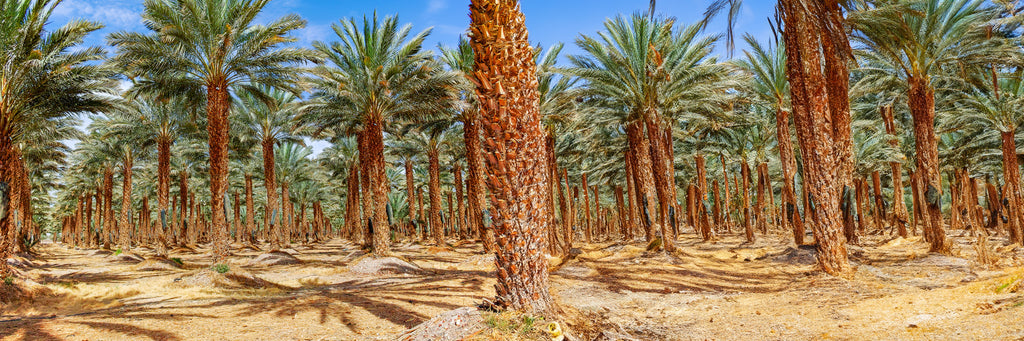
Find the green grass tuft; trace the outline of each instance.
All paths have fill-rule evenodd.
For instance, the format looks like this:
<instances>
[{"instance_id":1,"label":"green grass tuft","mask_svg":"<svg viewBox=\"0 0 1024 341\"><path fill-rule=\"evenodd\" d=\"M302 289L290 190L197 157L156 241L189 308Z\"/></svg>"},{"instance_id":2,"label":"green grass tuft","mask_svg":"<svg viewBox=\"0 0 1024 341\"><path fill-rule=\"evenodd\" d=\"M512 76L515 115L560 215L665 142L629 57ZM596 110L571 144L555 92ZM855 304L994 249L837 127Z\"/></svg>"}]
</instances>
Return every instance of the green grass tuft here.
<instances>
[{"instance_id":1,"label":"green grass tuft","mask_svg":"<svg viewBox=\"0 0 1024 341\"><path fill-rule=\"evenodd\" d=\"M230 267L226 264L217 264L212 267L212 269L218 273L223 274L229 271L230 271Z\"/></svg>"}]
</instances>

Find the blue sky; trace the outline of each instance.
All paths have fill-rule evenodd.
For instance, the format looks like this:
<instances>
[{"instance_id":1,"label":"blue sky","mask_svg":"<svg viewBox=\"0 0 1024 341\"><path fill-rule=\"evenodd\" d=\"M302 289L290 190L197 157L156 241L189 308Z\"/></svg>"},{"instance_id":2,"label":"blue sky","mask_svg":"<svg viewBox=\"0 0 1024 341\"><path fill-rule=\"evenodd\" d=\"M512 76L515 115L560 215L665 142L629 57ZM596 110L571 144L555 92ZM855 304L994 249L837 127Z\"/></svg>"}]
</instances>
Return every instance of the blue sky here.
<instances>
[{"instance_id":1,"label":"blue sky","mask_svg":"<svg viewBox=\"0 0 1024 341\"><path fill-rule=\"evenodd\" d=\"M332 41L337 39L330 26L343 18L371 15L375 10L380 16L397 14L401 22L411 24L416 32L432 27L433 31L426 44L433 49L440 43L452 46L468 27L468 0L272 0L260 19L268 21L288 13L297 13L309 21L307 27L296 34L300 44L308 46L312 41L323 40ZM525 14L531 41L547 46L560 42L567 44L562 55L579 53L573 42L581 34L592 35L601 29L604 21L619 14L628 14L639 11L646 11L650 0L522 0L522 9ZM107 27L87 38L85 45L106 45L105 35L118 31L141 31L145 29L141 24L140 15L143 11L142 0L65 0L52 16L52 25L59 25L73 19L84 19L103 23ZM735 29L737 42L744 33L749 33L762 42L768 41L772 34L766 18L774 17L775 0L746 0ZM690 24L700 20L710 0L660 0L657 6L657 13L677 18L681 23ZM709 29L707 34L724 34L725 20L720 17ZM738 42L736 55L741 57L744 45ZM723 59L727 56L724 48L718 48L718 52ZM324 144L317 144L315 149L318 153Z\"/></svg>"}]
</instances>

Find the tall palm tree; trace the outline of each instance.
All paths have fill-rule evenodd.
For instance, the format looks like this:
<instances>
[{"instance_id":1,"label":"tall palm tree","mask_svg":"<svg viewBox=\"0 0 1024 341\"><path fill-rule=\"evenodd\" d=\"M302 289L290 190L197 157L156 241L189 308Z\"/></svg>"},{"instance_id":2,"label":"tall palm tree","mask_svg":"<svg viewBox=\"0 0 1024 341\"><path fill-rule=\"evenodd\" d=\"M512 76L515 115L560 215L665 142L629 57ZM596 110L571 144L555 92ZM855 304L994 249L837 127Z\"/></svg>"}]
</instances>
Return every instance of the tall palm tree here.
<instances>
[{"instance_id":1,"label":"tall palm tree","mask_svg":"<svg viewBox=\"0 0 1024 341\"><path fill-rule=\"evenodd\" d=\"M275 170L275 146L280 144L302 142L300 135L304 128L297 119L298 112L300 103L298 97L288 92L269 88L260 88L264 92L258 97L248 94L239 95L238 105L233 108L235 113L236 121L242 128L241 136L253 139L260 145L263 162L264 182L267 196L266 200L269 208L276 209L278 203L277 180ZM278 250L285 241L281 226L275 225L278 231L271 231L271 250Z\"/></svg>"},{"instance_id":2,"label":"tall palm tree","mask_svg":"<svg viewBox=\"0 0 1024 341\"><path fill-rule=\"evenodd\" d=\"M227 254L228 230L224 209L228 170L228 120L232 93L249 93L262 99L257 85L268 86L296 93L300 92L296 85L299 64L315 59L311 51L286 45L296 40L288 34L304 27L306 22L297 15L287 15L265 24L258 24L254 21L270 0L146 0L143 20L150 33L118 32L110 35L108 39L118 52L111 62L127 71L129 75L139 77L135 91L160 94L165 97L184 96L192 101L192 105L199 106L205 102L209 140L212 224L213 228L215 263L223 262Z\"/></svg>"},{"instance_id":3,"label":"tall palm tree","mask_svg":"<svg viewBox=\"0 0 1024 341\"><path fill-rule=\"evenodd\" d=\"M775 48L762 46L758 41L747 34L744 38L751 50L743 50L747 58L734 61L738 66L752 76L753 81L750 85L750 90L759 102L772 108L775 113L776 137L783 176L782 193L782 202L786 215L786 220L792 224L794 239L796 244L802 244L805 231L797 206L794 182L796 167L796 163L790 130L789 120L790 112L789 95L790 91L786 73L786 53L782 45Z\"/></svg>"},{"instance_id":4,"label":"tall palm tree","mask_svg":"<svg viewBox=\"0 0 1024 341\"><path fill-rule=\"evenodd\" d=\"M0 200L9 203L6 214L0 215L0 258L6 259L11 248L16 215L26 212L22 207L30 193L26 171L22 162L20 143L26 142L27 122L41 122L79 112L98 111L108 108L112 97L100 94L113 95L112 69L94 62L104 57L102 49L96 47L78 48L84 37L102 27L99 23L75 20L53 30L45 29L51 14L60 2L51 0L1 0L0 5L0 47L3 52L0 62L4 66L0 72L0 109L0 165L0 183L7 186L6 197ZM0 264L0 277L9 274L8 264Z\"/></svg>"},{"instance_id":5,"label":"tall palm tree","mask_svg":"<svg viewBox=\"0 0 1024 341\"><path fill-rule=\"evenodd\" d=\"M847 275L851 271L842 230L854 224L852 217L841 210L844 194L851 190L853 168L849 100L849 74L847 67L849 45L840 1L780 0L778 5L779 23L783 28L786 56L786 71L790 84L790 94L803 168L803 185L811 202L808 218L814 222L813 229L819 252L818 261L823 271L835 275Z\"/></svg>"},{"instance_id":6,"label":"tall palm tree","mask_svg":"<svg viewBox=\"0 0 1024 341\"><path fill-rule=\"evenodd\" d=\"M353 134L358 136L361 171L367 176L371 199L363 210L370 213L373 233L373 253L378 256L390 254L387 206L389 188L386 178L384 154L384 133L393 123L421 116L451 106L459 77L454 73L442 70L432 58L430 52L422 49L422 44L430 29L411 35L411 25L400 26L397 17L388 16L379 21L375 13L373 17L364 17L361 24L353 17L332 26L340 41L331 43L315 42L314 46L326 59L328 63L313 68L314 77L309 80L314 90L313 98L306 108L306 120L334 130L336 134Z\"/></svg>"},{"instance_id":7,"label":"tall palm tree","mask_svg":"<svg viewBox=\"0 0 1024 341\"><path fill-rule=\"evenodd\" d=\"M552 309L552 300L548 288L548 268L543 253L547 243L545 235L552 221L548 212L547 193L549 176L538 104L536 67L525 24L525 20L517 0L472 0L470 6L470 32L475 63L474 69L476 92L480 102L481 119L485 140L484 151L489 173L487 184L490 190L494 212L493 228L497 237L496 257L497 277L496 292L498 305L515 310L543 312Z\"/></svg>"},{"instance_id":8,"label":"tall palm tree","mask_svg":"<svg viewBox=\"0 0 1024 341\"><path fill-rule=\"evenodd\" d=\"M908 104L913 120L917 169L924 181L927 221L926 236L933 252L949 252L949 244L945 236L941 211L941 190L937 140L935 129L935 100L936 84L949 74L946 69L986 68L992 65L1004 65L1019 57L1020 50L1006 39L991 36L989 26L999 12L981 0L927 0L916 2L897 2L890 6L868 9L864 9L863 13L852 17L850 21L854 29L853 39L865 47L857 52L860 58L886 67L867 67L860 70L865 75L856 86L866 86L872 83L882 83L891 78L902 80L906 87Z\"/></svg>"},{"instance_id":9,"label":"tall palm tree","mask_svg":"<svg viewBox=\"0 0 1024 341\"><path fill-rule=\"evenodd\" d=\"M1019 221L1022 196L1019 165L1017 159L1016 135L1019 127L1024 121L1024 80L1020 79L1023 74L1019 71L1012 74L999 76L995 85L984 81L979 86L969 90L957 103L957 115L949 115L949 119L943 123L944 128L952 130L979 131L981 135L976 139L983 140L999 140L1004 181L1008 195L1010 218L1009 222L1011 242L1020 243L1024 240L1024 222Z\"/></svg>"}]
</instances>

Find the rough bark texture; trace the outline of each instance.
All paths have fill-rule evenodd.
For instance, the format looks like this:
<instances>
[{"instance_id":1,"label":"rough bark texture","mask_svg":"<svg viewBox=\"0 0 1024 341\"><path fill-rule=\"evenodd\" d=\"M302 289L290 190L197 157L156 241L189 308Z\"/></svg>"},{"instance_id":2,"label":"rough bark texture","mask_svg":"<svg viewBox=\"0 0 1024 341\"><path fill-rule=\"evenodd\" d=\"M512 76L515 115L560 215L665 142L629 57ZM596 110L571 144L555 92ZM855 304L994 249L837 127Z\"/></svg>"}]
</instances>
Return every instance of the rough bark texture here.
<instances>
[{"instance_id":1,"label":"rough bark texture","mask_svg":"<svg viewBox=\"0 0 1024 341\"><path fill-rule=\"evenodd\" d=\"M697 185L696 192L697 218L701 237L704 241L708 241L714 238L714 232L708 219L708 214L705 203L707 195L707 189L706 164L704 155L698 152L695 156L695 160L697 171Z\"/></svg>"},{"instance_id":2,"label":"rough bark texture","mask_svg":"<svg viewBox=\"0 0 1024 341\"><path fill-rule=\"evenodd\" d=\"M628 125L626 129L630 152L632 159L635 186L638 192L637 196L638 204L639 222L645 233L646 242L652 241L655 237L657 228L654 224L658 218L655 214L658 204L654 189L655 185L653 166L649 151L651 147L649 142L643 133L644 127L641 122L635 122Z\"/></svg>"},{"instance_id":3,"label":"rough bark texture","mask_svg":"<svg viewBox=\"0 0 1024 341\"><path fill-rule=\"evenodd\" d=\"M478 113L473 113L464 123L464 138L466 146L467 170L467 196L470 224L471 228L476 231L478 239L482 240L485 251L490 252L494 250L494 237L493 230L483 225L484 214L483 212L486 208L486 191L484 179L485 164L483 155L480 145L480 130Z\"/></svg>"},{"instance_id":4,"label":"rough bark texture","mask_svg":"<svg viewBox=\"0 0 1024 341\"><path fill-rule=\"evenodd\" d=\"M123 174L122 199L120 222L119 230L120 234L118 243L123 252L129 252L131 247L131 231L133 227L130 223L131 215L132 176L133 158L130 151L127 151L123 161Z\"/></svg>"},{"instance_id":5,"label":"rough bark texture","mask_svg":"<svg viewBox=\"0 0 1024 341\"><path fill-rule=\"evenodd\" d=\"M1006 198L1009 203L1008 208L1010 241L1013 243L1020 244L1024 238L1024 233L1021 222L1017 218L1020 214L1021 197L1020 176L1019 166L1017 162L1016 153L1016 145L1013 132L1001 132L1002 142L1002 156L1005 185L1009 194Z\"/></svg>"},{"instance_id":6,"label":"rough bark texture","mask_svg":"<svg viewBox=\"0 0 1024 341\"><path fill-rule=\"evenodd\" d=\"M792 226L794 241L798 245L802 245L805 232L802 220L799 213L795 191L794 184L796 165L789 125L789 112L779 109L776 113L776 129L781 168L783 175L782 198L782 203L786 218L784 219L785 223Z\"/></svg>"},{"instance_id":7,"label":"rough bark texture","mask_svg":"<svg viewBox=\"0 0 1024 341\"><path fill-rule=\"evenodd\" d=\"M548 187L549 176L544 151L544 132L540 124L536 75L532 49L528 39L524 18L516 0L472 0L470 6L470 31L475 58L474 74L482 111L482 125L484 129L486 158L489 170L488 185L494 209L494 228L497 239L496 256L497 277L496 292L498 305L515 310L545 312L552 309L552 300L548 291L548 264L542 252L546 246L545 234L551 221L546 214L548 196L544 192Z\"/></svg>"},{"instance_id":8,"label":"rough bark texture","mask_svg":"<svg viewBox=\"0 0 1024 341\"><path fill-rule=\"evenodd\" d=\"M11 194L11 184L13 181L13 167L7 166L0 166L0 276L5 277L10 275L10 268L6 260L9 258L11 249L13 245L13 231L14 233L13 215L10 210ZM13 142L10 136L10 132L0 126L0 146L0 165L10 165L14 164Z\"/></svg>"},{"instance_id":9,"label":"rough bark texture","mask_svg":"<svg viewBox=\"0 0 1024 341\"><path fill-rule=\"evenodd\" d=\"M219 264L226 260L228 252L228 227L226 223L224 200L227 187L228 165L228 150L229 128L228 124L229 104L229 96L226 79L217 79L207 84L207 100L210 167L210 176L211 192L210 205L212 216L212 229L214 264Z\"/></svg>"},{"instance_id":10,"label":"rough bark texture","mask_svg":"<svg viewBox=\"0 0 1024 341\"><path fill-rule=\"evenodd\" d=\"M246 211L245 223L243 232L242 241L243 245L250 245L255 242L255 238L253 236L253 231L255 231L255 210L254 206L252 176L251 174L245 174L245 189Z\"/></svg>"},{"instance_id":11,"label":"rough bark texture","mask_svg":"<svg viewBox=\"0 0 1024 341\"><path fill-rule=\"evenodd\" d=\"M437 245L445 245L444 240L443 227L441 221L441 208L440 181L439 150L432 148L427 151L429 166L429 177L428 194L430 203L429 212L429 223L432 237Z\"/></svg>"},{"instance_id":12,"label":"rough bark texture","mask_svg":"<svg viewBox=\"0 0 1024 341\"><path fill-rule=\"evenodd\" d=\"M584 202L585 228L584 233L586 243L592 243L592 233L591 210L588 179L587 178L587 174L583 172L582 177L583 192Z\"/></svg>"},{"instance_id":13,"label":"rough bark texture","mask_svg":"<svg viewBox=\"0 0 1024 341\"><path fill-rule=\"evenodd\" d=\"M663 249L667 252L674 250L675 238L672 228L669 224L669 212L672 205L672 196L670 192L675 190L675 186L669 179L669 172L670 164L668 160L667 146L663 138L660 118L657 114L655 110L650 110L646 120L647 131L651 146L650 150L656 193L658 201L658 215L657 220L662 236Z\"/></svg>"},{"instance_id":14,"label":"rough bark texture","mask_svg":"<svg viewBox=\"0 0 1024 341\"><path fill-rule=\"evenodd\" d=\"M835 59L837 42L834 35L845 35L841 23L831 19L839 9L824 3L801 0L782 0L779 4L780 13L785 27L784 38L787 56L787 74L790 80L794 119L796 123L801 154L804 165L804 188L808 191L810 204L809 211L815 222L813 231L818 244L818 261L823 270L834 275L844 275L851 272L842 231L847 224L842 217L853 217L840 211L840 205L844 190L849 190L852 167L849 116L847 90L843 88L841 95L836 87L843 80L829 79L825 77L847 77L844 63L836 63ZM822 69L823 53L828 71L828 76Z\"/></svg>"},{"instance_id":15,"label":"rough bark texture","mask_svg":"<svg viewBox=\"0 0 1024 341\"><path fill-rule=\"evenodd\" d=\"M910 110L913 117L914 125L915 148L917 167L922 185L923 192L924 212L928 217L925 233L931 245L930 252L948 253L950 250L944 233L940 199L942 192L938 157L937 136L935 130L934 90L931 86L927 76L912 76L908 78L909 88L908 98Z\"/></svg>"}]
</instances>

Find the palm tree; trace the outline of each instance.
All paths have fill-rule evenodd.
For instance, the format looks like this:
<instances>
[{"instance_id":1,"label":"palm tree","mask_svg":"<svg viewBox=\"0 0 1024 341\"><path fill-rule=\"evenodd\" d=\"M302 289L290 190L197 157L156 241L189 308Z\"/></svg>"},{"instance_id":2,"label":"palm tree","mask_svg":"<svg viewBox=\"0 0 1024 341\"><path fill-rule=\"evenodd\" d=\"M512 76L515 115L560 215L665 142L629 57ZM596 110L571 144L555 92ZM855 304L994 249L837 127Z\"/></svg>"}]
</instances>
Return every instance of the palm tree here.
<instances>
[{"instance_id":1,"label":"palm tree","mask_svg":"<svg viewBox=\"0 0 1024 341\"><path fill-rule=\"evenodd\" d=\"M1024 224L1019 220L1022 196L1020 181L1020 173L1017 158L1016 134L1018 128L1024 120L1022 113L1024 106L1024 82L1021 78L1023 74L1020 71L997 78L997 84L982 82L979 86L969 90L957 103L957 115L949 115L950 119L943 124L948 130L979 131L983 135L975 138L981 140L999 140L1002 162L1004 182L1008 189L1010 237L1012 243L1021 243L1024 238Z\"/></svg>"},{"instance_id":2,"label":"palm tree","mask_svg":"<svg viewBox=\"0 0 1024 341\"><path fill-rule=\"evenodd\" d=\"M269 0L146 0L143 21L152 33L122 32L111 34L108 40L119 51L111 62L139 78L134 89L138 92L159 94L165 97L184 96L195 106L199 106L205 101L209 142L212 224L213 228L215 263L223 262L227 254L228 231L223 204L227 189L228 161L228 120L232 93L246 93L263 98L257 85L269 86L294 93L300 92L296 85L299 64L315 59L311 52L300 48L282 46L296 40L288 34L304 27L306 22L297 15L287 15L265 24L258 24L254 22Z\"/></svg>"},{"instance_id":3,"label":"palm tree","mask_svg":"<svg viewBox=\"0 0 1024 341\"><path fill-rule=\"evenodd\" d=\"M487 182L491 194L494 211L493 227L497 238L496 257L497 277L496 292L498 305L511 309L524 311L545 312L552 308L552 300L548 288L548 273L547 262L543 255L546 244L545 234L552 222L549 215L546 191L550 180L544 145L545 134L541 126L538 102L536 67L525 24L524 17L516 0L472 0L470 6L470 32L475 63L474 81L481 111L481 124L486 142L484 149L490 175Z\"/></svg>"},{"instance_id":4,"label":"palm tree","mask_svg":"<svg viewBox=\"0 0 1024 341\"><path fill-rule=\"evenodd\" d=\"M112 98L101 94L113 95L112 70L105 66L92 63L103 58L103 51L98 47L76 48L86 35L101 28L101 24L79 20L73 21L53 30L47 30L45 26L50 20L50 15L60 2L51 0L2 0L0 4L0 46L4 52L1 62L4 66L0 74L0 117L0 165L0 183L7 186L8 190L1 193L8 196L0 200L8 203L6 214L0 215L0 259L6 259L13 243L12 238L18 213L24 220L25 204L30 194L27 177L28 172L22 163L22 148L18 147L29 133L28 122L42 122L80 112L99 111L108 108ZM0 277L9 274L8 264L0 264Z\"/></svg>"},{"instance_id":5,"label":"palm tree","mask_svg":"<svg viewBox=\"0 0 1024 341\"><path fill-rule=\"evenodd\" d=\"M1002 65L1020 55L1019 49L1006 39L990 36L989 23L996 18L998 11L981 0L928 0L919 2L901 2L890 6L864 10L862 14L850 18L854 30L853 39L865 47L857 52L860 58L885 66L861 68L864 76L856 86L868 86L873 83L884 83L893 77L902 80L906 86L908 104L913 120L917 169L924 182L927 215L926 236L933 252L949 252L950 244L946 241L940 202L941 190L937 140L935 130L935 83L950 75L946 70L950 68L959 69L986 68L991 65Z\"/></svg>"},{"instance_id":6,"label":"palm tree","mask_svg":"<svg viewBox=\"0 0 1024 341\"><path fill-rule=\"evenodd\" d=\"M453 118L442 119L411 126L416 130L406 135L402 142L405 146L398 149L411 149L426 154L428 163L428 174L429 220L430 231L435 243L440 246L446 245L444 238L444 224L442 224L441 173L440 174L441 162L440 156L442 152L450 152L454 143L455 136L458 132L455 128Z\"/></svg>"},{"instance_id":7,"label":"palm tree","mask_svg":"<svg viewBox=\"0 0 1024 341\"><path fill-rule=\"evenodd\" d=\"M371 196L364 208L372 222L373 254L380 256L390 254L389 239L391 234L387 225L387 205L389 188L386 178L384 154L384 133L393 123L436 112L452 105L458 80L456 74L442 70L432 58L430 52L421 49L423 41L429 33L429 29L410 36L411 25L399 26L397 17L388 16L379 21L376 14L372 17L364 17L361 25L354 17L332 26L340 41L331 43L315 42L314 46L329 62L312 69L315 76L309 80L314 90L312 101L306 107L306 120L334 130L336 134L356 134L358 139L361 172L367 177L369 188L364 188Z\"/></svg>"},{"instance_id":8,"label":"palm tree","mask_svg":"<svg viewBox=\"0 0 1024 341\"><path fill-rule=\"evenodd\" d=\"M467 164L467 194L469 225L478 233L477 238L483 241L485 251L492 251L494 246L494 239L493 230L485 228L483 224L483 213L486 207L486 191L484 179L485 175L485 166L482 153L479 121L480 112L479 105L472 83L472 75L474 64L474 55L470 41L464 37L460 37L458 45L454 48L440 47L441 55L440 59L452 70L459 73L465 81L463 95L464 99L467 104L458 116L463 125L463 129Z\"/></svg>"},{"instance_id":9,"label":"palm tree","mask_svg":"<svg viewBox=\"0 0 1024 341\"><path fill-rule=\"evenodd\" d=\"M298 97L288 92L276 89L262 88L262 93L259 97L248 94L239 95L238 105L234 107L236 121L242 128L241 136L254 139L260 145L263 158L264 183L267 195L267 205L275 210L278 202L277 181L275 170L275 145L302 141L300 134L304 128L297 120L299 101ZM281 232L281 226L276 226L278 231L271 231L271 250L278 250L287 239Z\"/></svg>"},{"instance_id":10,"label":"palm tree","mask_svg":"<svg viewBox=\"0 0 1024 341\"><path fill-rule=\"evenodd\" d=\"M786 68L790 86L790 95L804 173L803 185L813 206L807 215L814 223L813 233L818 244L818 263L825 272L835 275L847 275L851 270L842 233L845 227L853 224L852 216L842 213L843 193L851 190L853 167L848 89L849 77L847 66L849 45L845 31L843 13L838 1L817 2L805 0L779 0L778 10L786 50Z\"/></svg>"},{"instance_id":11,"label":"palm tree","mask_svg":"<svg viewBox=\"0 0 1024 341\"><path fill-rule=\"evenodd\" d=\"M757 100L767 106L772 108L775 113L776 135L783 177L782 192L782 203L787 216L785 220L792 224L795 244L802 244L805 231L798 209L794 185L796 162L790 133L789 116L789 85L786 73L786 53L783 45L776 48L769 47L765 48L751 36L747 35L743 37L750 47L750 51L745 50L746 59L741 59L734 61L738 66L752 76L753 81L750 85L750 90Z\"/></svg>"}]
</instances>

